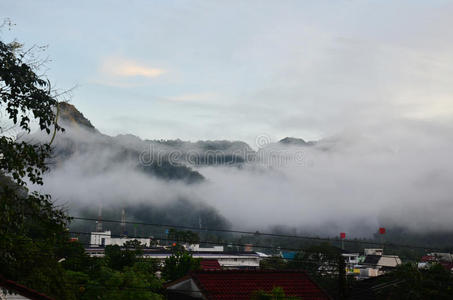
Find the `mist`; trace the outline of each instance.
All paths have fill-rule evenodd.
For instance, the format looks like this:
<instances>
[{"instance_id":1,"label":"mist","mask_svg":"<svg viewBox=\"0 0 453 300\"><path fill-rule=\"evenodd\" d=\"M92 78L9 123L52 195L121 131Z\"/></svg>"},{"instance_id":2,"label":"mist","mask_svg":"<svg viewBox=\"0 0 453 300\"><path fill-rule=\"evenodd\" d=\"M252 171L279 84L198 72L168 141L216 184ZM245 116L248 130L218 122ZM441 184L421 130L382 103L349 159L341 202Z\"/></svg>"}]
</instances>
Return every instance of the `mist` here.
<instances>
[{"instance_id":1,"label":"mist","mask_svg":"<svg viewBox=\"0 0 453 300\"><path fill-rule=\"evenodd\" d=\"M451 200L453 176L453 163L450 159L452 128L435 122L407 120L389 120L385 123L358 129L346 128L334 135L322 139L311 145L284 144L267 140L256 147L256 152L247 147L221 148L229 154L233 153L244 158L238 163L196 165L178 158L176 164L185 164L194 172L200 173L204 179L196 183L188 183L183 180L170 180L144 173L139 167L143 163L141 154L151 151L168 154L193 152L208 155L200 147L201 143L144 141L134 136L111 137L68 124L66 133L59 134L54 146L57 150L72 146L73 152L62 159L58 159L45 178L43 187L36 187L42 192L51 194L58 205L62 205L74 216L86 210L96 214L99 204L105 209L140 206L153 211L147 215L157 218L171 206L176 207L184 201L184 209L176 210L165 221L177 225L179 220L187 225L197 224L201 209L208 211L222 221L222 226L235 229L267 231L274 226L293 228L301 233L332 236L345 231L352 237L369 237L381 226L406 228L412 232L451 231L453 224ZM137 216L135 209L127 218L143 220L146 211ZM125 156L125 148L135 151ZM210 142L218 145L227 142Z\"/></svg>"}]
</instances>

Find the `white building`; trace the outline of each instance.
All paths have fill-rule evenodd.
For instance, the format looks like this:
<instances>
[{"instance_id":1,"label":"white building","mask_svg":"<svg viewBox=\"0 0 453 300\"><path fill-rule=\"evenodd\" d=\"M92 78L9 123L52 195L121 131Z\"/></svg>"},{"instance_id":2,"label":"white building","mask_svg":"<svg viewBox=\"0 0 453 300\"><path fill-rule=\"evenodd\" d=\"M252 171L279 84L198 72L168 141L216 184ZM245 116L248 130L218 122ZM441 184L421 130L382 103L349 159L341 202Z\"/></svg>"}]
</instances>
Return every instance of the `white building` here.
<instances>
[{"instance_id":1,"label":"white building","mask_svg":"<svg viewBox=\"0 0 453 300\"><path fill-rule=\"evenodd\" d=\"M349 275L353 275L358 276L360 272L359 265L358 267L359 262L359 258L360 254L358 253L342 253L342 255L345 259L346 269L346 273Z\"/></svg>"},{"instance_id":2,"label":"white building","mask_svg":"<svg viewBox=\"0 0 453 300\"><path fill-rule=\"evenodd\" d=\"M123 246L125 242L129 241L133 241L136 240L146 247L150 247L151 245L151 239L149 238L134 238L124 237L112 238L111 235L111 231L105 231L103 232L91 232L90 241L90 246L93 247L98 247L102 246L102 247L110 245L114 245Z\"/></svg>"},{"instance_id":3,"label":"white building","mask_svg":"<svg viewBox=\"0 0 453 300\"><path fill-rule=\"evenodd\" d=\"M217 260L222 268L227 269L258 269L260 265L260 262L263 258L258 254L254 252L231 253L217 252L188 252L195 258L213 260ZM148 258L155 259L159 261L162 266L166 258L172 256L172 252L167 250L145 249L144 248L142 256L144 258ZM100 247L94 247L85 249L86 253L92 257L104 257L104 249Z\"/></svg>"},{"instance_id":4,"label":"white building","mask_svg":"<svg viewBox=\"0 0 453 300\"><path fill-rule=\"evenodd\" d=\"M192 257L202 259L217 260L222 268L227 269L259 269L261 257L255 253L237 253L239 254L231 253L205 253L199 252L197 253L191 253ZM166 258L170 257L173 253L145 253L142 257L156 259L160 261L162 266Z\"/></svg>"},{"instance_id":5,"label":"white building","mask_svg":"<svg viewBox=\"0 0 453 300\"><path fill-rule=\"evenodd\" d=\"M186 246L185 245L186 250L194 252L222 252L224 251L224 247L222 246L202 247L201 248L199 244L198 244L194 244Z\"/></svg>"},{"instance_id":6,"label":"white building","mask_svg":"<svg viewBox=\"0 0 453 300\"><path fill-rule=\"evenodd\" d=\"M379 255L379 256L383 255L383 249L381 248L365 248L364 250L364 254L365 256L370 255Z\"/></svg>"},{"instance_id":7,"label":"white building","mask_svg":"<svg viewBox=\"0 0 453 300\"><path fill-rule=\"evenodd\" d=\"M359 253L342 253L342 256L345 257L345 263L348 265L355 265L359 263Z\"/></svg>"}]
</instances>

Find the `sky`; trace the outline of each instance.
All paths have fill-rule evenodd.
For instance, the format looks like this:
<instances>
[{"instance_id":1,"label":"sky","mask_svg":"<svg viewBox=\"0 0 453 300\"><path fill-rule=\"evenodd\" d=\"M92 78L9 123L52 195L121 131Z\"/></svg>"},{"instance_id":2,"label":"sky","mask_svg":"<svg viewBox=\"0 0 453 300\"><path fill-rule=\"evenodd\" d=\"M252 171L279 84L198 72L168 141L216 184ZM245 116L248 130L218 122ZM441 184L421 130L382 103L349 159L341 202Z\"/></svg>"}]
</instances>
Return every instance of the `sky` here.
<instances>
[{"instance_id":1,"label":"sky","mask_svg":"<svg viewBox=\"0 0 453 300\"><path fill-rule=\"evenodd\" d=\"M130 133L145 139L222 140L243 140L256 150L265 142L277 147L273 142L288 136L320 141L316 147L304 149L303 165L267 166L263 168L252 165L240 170L220 167L198 169L208 180L196 187L146 178L121 162L108 172L94 163L112 165L102 154L111 150L100 148L70 160L61 169L47 175L45 190L64 203L89 204L106 199L124 198L138 203L144 199L161 203L163 194L173 199L183 196L213 207L239 228L259 228L264 224L284 224L292 226L326 226L326 222L332 222L331 230L353 232L358 236L371 233L382 224L404 225L414 230L450 230L453 223L451 201L453 176L451 156L453 138L453 1L382 1L351 0L345 1L252 1L170 1L46 1L0 0L0 18L10 18L15 25L1 30L0 38L7 41L17 40L25 44L25 48L35 45L48 45L41 57L49 59L44 70L57 91L71 90L69 100L103 133L111 135Z\"/></svg>"},{"instance_id":2,"label":"sky","mask_svg":"<svg viewBox=\"0 0 453 300\"><path fill-rule=\"evenodd\" d=\"M16 39L29 47L33 45L49 45L42 56L48 58L46 73L55 88L61 91L72 89L70 100L101 132L112 135L131 133L147 139L181 139L190 141L213 139L244 140L253 147L257 136L266 135L273 141L289 136L315 140L350 131L366 132L383 124L450 124L453 116L453 18L453 1L428 1L212 1L49 1L1 0L0 5L0 18L10 18L15 25L10 29L2 28L1 39L9 41Z\"/></svg>"}]
</instances>

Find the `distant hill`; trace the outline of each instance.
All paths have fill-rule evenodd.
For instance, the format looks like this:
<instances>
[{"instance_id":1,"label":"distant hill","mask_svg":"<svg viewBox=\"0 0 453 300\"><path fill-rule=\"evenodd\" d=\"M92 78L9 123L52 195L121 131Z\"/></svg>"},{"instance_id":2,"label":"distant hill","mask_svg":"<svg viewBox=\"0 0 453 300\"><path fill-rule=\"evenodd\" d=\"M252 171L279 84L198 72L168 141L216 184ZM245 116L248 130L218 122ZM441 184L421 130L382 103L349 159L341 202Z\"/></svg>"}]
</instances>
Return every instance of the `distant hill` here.
<instances>
[{"instance_id":1,"label":"distant hill","mask_svg":"<svg viewBox=\"0 0 453 300\"><path fill-rule=\"evenodd\" d=\"M96 168L100 171L115 167L119 163L126 163L144 173L165 180L179 180L188 183L201 182L204 178L195 168L206 166L239 166L253 160L256 153L247 143L240 141L234 141L220 140L191 142L178 139L174 140L144 140L132 134L124 134L112 137L101 133L74 105L62 101L59 105L59 122L66 129L65 133L59 134L54 144L54 155L53 160L56 165L60 165L64 162L74 157L84 156L85 161L93 159L92 163L86 167ZM311 146L316 143L298 138L286 137L277 143L287 146Z\"/></svg>"},{"instance_id":2,"label":"distant hill","mask_svg":"<svg viewBox=\"0 0 453 300\"><path fill-rule=\"evenodd\" d=\"M53 145L53 151L52 166L57 167L71 159L78 157L83 157L83 161L79 164L80 168L86 167L91 172L98 170L100 173L104 171L115 167L120 164L127 165L131 168L136 168L145 174L166 180L179 180L191 183L202 181L205 178L198 172L178 161L169 161L167 157L163 156L156 159L147 160L145 164L140 161L143 152L149 149L147 143L132 135L126 135L117 137L113 137L100 133L88 119L73 105L63 102L59 103L59 123L65 128L65 132L58 135Z\"/></svg>"},{"instance_id":3,"label":"distant hill","mask_svg":"<svg viewBox=\"0 0 453 300\"><path fill-rule=\"evenodd\" d=\"M83 114L75 108L75 106L70 104L66 102L60 102L59 105L59 120L71 125L71 126L82 127L85 129L93 131L97 131L95 128L87 118L85 118Z\"/></svg>"},{"instance_id":4,"label":"distant hill","mask_svg":"<svg viewBox=\"0 0 453 300\"><path fill-rule=\"evenodd\" d=\"M289 137L285 137L278 142L281 144L295 146L312 146L316 144L316 142L310 141L308 141L308 142L300 138Z\"/></svg>"}]
</instances>

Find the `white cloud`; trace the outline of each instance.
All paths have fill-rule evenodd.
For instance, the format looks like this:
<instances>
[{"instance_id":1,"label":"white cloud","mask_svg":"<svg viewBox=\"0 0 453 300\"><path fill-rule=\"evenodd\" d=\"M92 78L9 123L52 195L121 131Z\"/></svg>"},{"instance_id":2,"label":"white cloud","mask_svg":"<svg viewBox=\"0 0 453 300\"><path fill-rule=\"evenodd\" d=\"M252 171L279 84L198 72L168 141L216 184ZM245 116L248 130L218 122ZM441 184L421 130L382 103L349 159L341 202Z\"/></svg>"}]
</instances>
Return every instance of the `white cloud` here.
<instances>
[{"instance_id":1,"label":"white cloud","mask_svg":"<svg viewBox=\"0 0 453 300\"><path fill-rule=\"evenodd\" d=\"M138 76L142 77L155 78L160 76L166 72L166 70L159 68L151 67L139 62L133 60L115 57L111 57L104 60L101 65L100 70L104 75L110 76L129 77Z\"/></svg>"}]
</instances>

